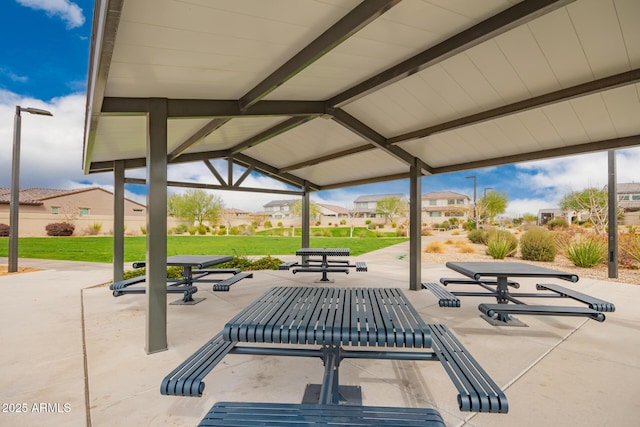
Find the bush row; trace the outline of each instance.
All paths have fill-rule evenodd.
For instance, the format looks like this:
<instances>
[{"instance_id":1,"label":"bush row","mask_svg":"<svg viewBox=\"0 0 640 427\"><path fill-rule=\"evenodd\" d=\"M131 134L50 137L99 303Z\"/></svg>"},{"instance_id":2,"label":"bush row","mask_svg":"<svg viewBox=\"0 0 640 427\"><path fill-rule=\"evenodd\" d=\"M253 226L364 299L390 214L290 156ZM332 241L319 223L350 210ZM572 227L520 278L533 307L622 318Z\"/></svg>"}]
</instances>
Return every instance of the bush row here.
<instances>
[{"instance_id":1,"label":"bush row","mask_svg":"<svg viewBox=\"0 0 640 427\"><path fill-rule=\"evenodd\" d=\"M588 268L601 264L606 261L607 249L607 241L603 237L591 234L584 235L572 232L553 233L543 228L532 228L523 234L519 242L522 259L533 261L552 262L560 249L564 251L565 256L576 266ZM467 236L470 242L487 245L486 253L496 259L503 259L510 256L514 256L518 247L518 239L508 231L492 229L488 230L480 230L476 229L469 232ZM620 239L621 259L621 265L633 268L634 261L640 263L640 237L633 234L623 234ZM564 228L559 221L552 228Z\"/></svg>"}]
</instances>

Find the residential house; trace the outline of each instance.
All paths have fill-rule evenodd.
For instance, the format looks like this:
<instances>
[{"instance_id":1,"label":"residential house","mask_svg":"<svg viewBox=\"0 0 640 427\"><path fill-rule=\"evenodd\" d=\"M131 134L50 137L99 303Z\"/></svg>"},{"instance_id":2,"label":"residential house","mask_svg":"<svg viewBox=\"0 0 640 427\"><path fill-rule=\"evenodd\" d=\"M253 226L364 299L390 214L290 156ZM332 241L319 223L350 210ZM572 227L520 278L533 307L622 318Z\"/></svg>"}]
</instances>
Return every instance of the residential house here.
<instances>
[{"instance_id":1,"label":"residential house","mask_svg":"<svg viewBox=\"0 0 640 427\"><path fill-rule=\"evenodd\" d=\"M616 183L616 189L619 206L624 210L624 216L620 223L622 225L640 225L640 183L633 182L629 183Z\"/></svg>"},{"instance_id":2,"label":"residential house","mask_svg":"<svg viewBox=\"0 0 640 427\"><path fill-rule=\"evenodd\" d=\"M408 205L408 199L404 194L399 193L395 194L362 195L355 199L353 213L356 218L383 218L385 217L377 212L377 205L380 200L393 197L400 199L403 202Z\"/></svg>"},{"instance_id":3,"label":"residential house","mask_svg":"<svg viewBox=\"0 0 640 427\"><path fill-rule=\"evenodd\" d=\"M318 219L321 225L331 225L340 224L340 221L343 220L347 223L350 216L350 211L343 207L329 204L317 203L317 206L319 210L320 217Z\"/></svg>"},{"instance_id":4,"label":"residential house","mask_svg":"<svg viewBox=\"0 0 640 427\"><path fill-rule=\"evenodd\" d=\"M560 218L567 219L567 222L570 222L565 212L560 209L554 208L550 208L546 209L539 209L537 217L537 225L541 226L547 224L549 221Z\"/></svg>"},{"instance_id":5,"label":"residential house","mask_svg":"<svg viewBox=\"0 0 640 427\"><path fill-rule=\"evenodd\" d=\"M97 227L99 234L108 234L112 232L113 222L113 193L98 187L91 187L71 190L36 188L22 189L19 193L19 210L20 219L19 232L21 236L46 236L46 225L57 222L69 222L75 225L75 235L95 234ZM141 227L146 227L146 206L129 199L125 199L125 225L127 234L142 234ZM10 210L10 188L0 188L0 223L9 224Z\"/></svg>"},{"instance_id":6,"label":"residential house","mask_svg":"<svg viewBox=\"0 0 640 427\"><path fill-rule=\"evenodd\" d=\"M269 216L270 220L275 227L278 222L282 222L284 226L291 226L294 220L291 207L295 203L300 201L300 199L288 199L286 200L274 200L269 202L263 206L265 214Z\"/></svg>"},{"instance_id":7,"label":"residential house","mask_svg":"<svg viewBox=\"0 0 640 427\"><path fill-rule=\"evenodd\" d=\"M473 204L468 196L458 193L450 191L444 191L440 192L433 192L422 194L421 201L422 223L429 225L439 223L455 218L461 223L465 222L470 219L473 220Z\"/></svg>"}]
</instances>

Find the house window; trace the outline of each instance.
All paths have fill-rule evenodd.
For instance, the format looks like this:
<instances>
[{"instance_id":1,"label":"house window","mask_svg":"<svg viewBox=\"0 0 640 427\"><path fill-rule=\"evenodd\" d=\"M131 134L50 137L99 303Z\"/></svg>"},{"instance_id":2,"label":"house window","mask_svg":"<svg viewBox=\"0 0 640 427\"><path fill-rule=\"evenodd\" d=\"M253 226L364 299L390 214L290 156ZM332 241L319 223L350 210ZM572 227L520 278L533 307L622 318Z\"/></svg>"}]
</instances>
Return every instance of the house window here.
<instances>
[{"instance_id":1,"label":"house window","mask_svg":"<svg viewBox=\"0 0 640 427\"><path fill-rule=\"evenodd\" d=\"M430 217L440 217L440 212L430 212Z\"/></svg>"},{"instance_id":2,"label":"house window","mask_svg":"<svg viewBox=\"0 0 640 427\"><path fill-rule=\"evenodd\" d=\"M368 203L366 202L357 202L355 205L356 209L366 209L368 207Z\"/></svg>"},{"instance_id":3,"label":"house window","mask_svg":"<svg viewBox=\"0 0 640 427\"><path fill-rule=\"evenodd\" d=\"M133 211L136 212L143 212L143 209L134 208Z\"/></svg>"},{"instance_id":4,"label":"house window","mask_svg":"<svg viewBox=\"0 0 640 427\"><path fill-rule=\"evenodd\" d=\"M50 208L52 209L51 213L54 214L59 214L59 207L54 207Z\"/></svg>"},{"instance_id":5,"label":"house window","mask_svg":"<svg viewBox=\"0 0 640 427\"><path fill-rule=\"evenodd\" d=\"M464 199L458 199L457 202L457 204L464 204Z\"/></svg>"},{"instance_id":6,"label":"house window","mask_svg":"<svg viewBox=\"0 0 640 427\"><path fill-rule=\"evenodd\" d=\"M451 205L455 204L456 202L456 200L454 199L448 199L448 204Z\"/></svg>"},{"instance_id":7,"label":"house window","mask_svg":"<svg viewBox=\"0 0 640 427\"><path fill-rule=\"evenodd\" d=\"M89 215L89 208L79 208L79 212L80 216L85 216Z\"/></svg>"},{"instance_id":8,"label":"house window","mask_svg":"<svg viewBox=\"0 0 640 427\"><path fill-rule=\"evenodd\" d=\"M632 200L636 201L640 201L640 194L633 194L632 196Z\"/></svg>"},{"instance_id":9,"label":"house window","mask_svg":"<svg viewBox=\"0 0 640 427\"><path fill-rule=\"evenodd\" d=\"M628 201L629 199L629 194L621 194L623 195L619 195L618 197L620 201Z\"/></svg>"},{"instance_id":10,"label":"house window","mask_svg":"<svg viewBox=\"0 0 640 427\"><path fill-rule=\"evenodd\" d=\"M430 206L434 206L437 205L437 200L433 199L434 200L429 200L429 204Z\"/></svg>"}]
</instances>

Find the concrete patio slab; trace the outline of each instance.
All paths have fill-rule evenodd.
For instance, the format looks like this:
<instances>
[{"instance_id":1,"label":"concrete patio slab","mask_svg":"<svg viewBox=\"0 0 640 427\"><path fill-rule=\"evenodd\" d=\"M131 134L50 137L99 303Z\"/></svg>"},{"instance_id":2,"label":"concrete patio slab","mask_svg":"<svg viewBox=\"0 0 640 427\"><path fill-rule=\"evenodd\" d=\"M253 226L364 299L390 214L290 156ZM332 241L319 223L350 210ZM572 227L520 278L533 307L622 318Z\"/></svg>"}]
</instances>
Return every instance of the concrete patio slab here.
<instances>
[{"instance_id":1,"label":"concrete patio slab","mask_svg":"<svg viewBox=\"0 0 640 427\"><path fill-rule=\"evenodd\" d=\"M0 416L0 426L122 426L195 426L216 401L245 401L300 402L307 384L321 382L323 370L321 359L230 355L206 378L203 398L161 396L159 389L162 378L221 329L226 321L272 286L302 285L315 286L316 274L294 275L288 271L261 271L233 286L229 292L213 292L209 285L199 285L197 296L207 298L195 306L168 306L168 351L147 355L144 350L146 297L138 294L113 298L107 284L111 275L111 265L31 260L21 260L21 265L38 266L44 271L0 277L0 320L4 326L0 336L5 351L0 352L0 395L3 406ZM640 403L640 317L640 285L585 279L579 282L582 291L616 303L616 310L602 323L582 318L521 316L528 328L495 327L482 320L476 306L487 298L463 297L461 308L441 308L430 291L404 292L427 322L446 324L505 392L509 401L509 414L483 414L459 412L455 388L439 363L373 360L344 360L341 366L341 384L362 386L363 405L437 407L448 426L522 426L546 424L556 426L636 426ZM335 286L398 287L408 289L407 246L402 244L361 256L369 267L369 272L335 275ZM423 281L434 281L453 274L443 265L423 264ZM523 278L520 291L534 292L536 282ZM17 405L25 404L25 412L16 412Z\"/></svg>"}]
</instances>

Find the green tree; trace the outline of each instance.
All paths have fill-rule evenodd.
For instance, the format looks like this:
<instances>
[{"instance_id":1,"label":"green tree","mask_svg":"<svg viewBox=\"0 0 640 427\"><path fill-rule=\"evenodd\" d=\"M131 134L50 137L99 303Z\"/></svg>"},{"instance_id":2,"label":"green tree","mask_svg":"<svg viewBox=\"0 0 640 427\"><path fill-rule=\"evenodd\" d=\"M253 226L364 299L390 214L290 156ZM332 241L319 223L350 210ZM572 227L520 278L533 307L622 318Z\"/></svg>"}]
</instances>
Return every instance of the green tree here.
<instances>
[{"instance_id":1,"label":"green tree","mask_svg":"<svg viewBox=\"0 0 640 427\"><path fill-rule=\"evenodd\" d=\"M404 215L407 210L407 204L398 197L393 196L391 197L383 198L377 202L376 209L376 213L385 216L385 224L387 224L389 220L394 218L396 216Z\"/></svg>"},{"instance_id":2,"label":"green tree","mask_svg":"<svg viewBox=\"0 0 640 427\"><path fill-rule=\"evenodd\" d=\"M599 189L591 187L581 191L576 191L566 194L560 202L560 208L565 211L573 210L578 213L582 212L586 212L594 227L594 231L598 234L606 233L608 222L608 193L606 189ZM618 206L618 216L621 216L621 210Z\"/></svg>"},{"instance_id":3,"label":"green tree","mask_svg":"<svg viewBox=\"0 0 640 427\"><path fill-rule=\"evenodd\" d=\"M168 213L173 216L187 220L194 224L202 225L206 222L214 226L219 220L221 212L224 207L224 203L220 196L197 189L189 189L183 194L171 194L168 198Z\"/></svg>"},{"instance_id":4,"label":"green tree","mask_svg":"<svg viewBox=\"0 0 640 427\"><path fill-rule=\"evenodd\" d=\"M493 223L495 218L497 215L505 212L508 202L508 197L505 192L491 191L486 194L480 201L480 205L483 210L483 215L484 219L490 223Z\"/></svg>"},{"instance_id":5,"label":"green tree","mask_svg":"<svg viewBox=\"0 0 640 427\"><path fill-rule=\"evenodd\" d=\"M299 224L302 224L302 200L299 200L290 205L290 212L294 218L299 218ZM320 207L316 204L310 201L309 212L310 220L317 218L319 218L320 214ZM295 232L295 226L292 226L292 237Z\"/></svg>"},{"instance_id":6,"label":"green tree","mask_svg":"<svg viewBox=\"0 0 640 427\"><path fill-rule=\"evenodd\" d=\"M530 213L525 213L524 215L523 213L522 220L527 224L532 224L536 223L537 219L537 215Z\"/></svg>"}]
</instances>

